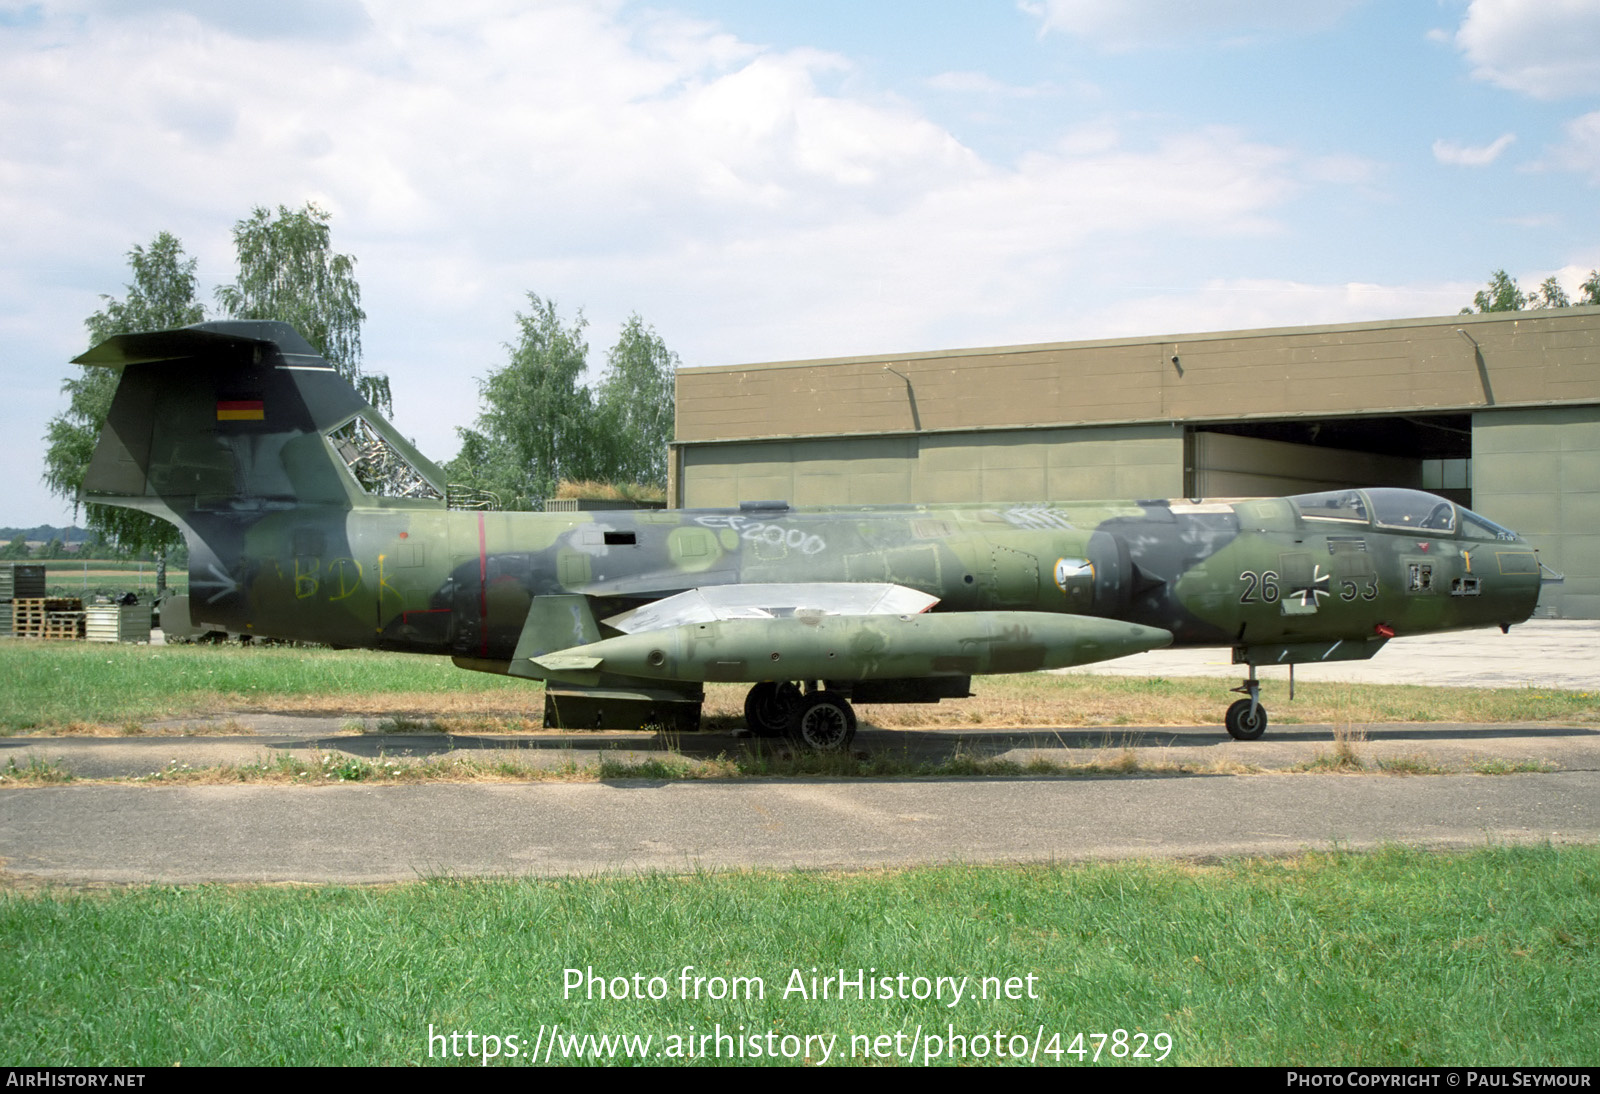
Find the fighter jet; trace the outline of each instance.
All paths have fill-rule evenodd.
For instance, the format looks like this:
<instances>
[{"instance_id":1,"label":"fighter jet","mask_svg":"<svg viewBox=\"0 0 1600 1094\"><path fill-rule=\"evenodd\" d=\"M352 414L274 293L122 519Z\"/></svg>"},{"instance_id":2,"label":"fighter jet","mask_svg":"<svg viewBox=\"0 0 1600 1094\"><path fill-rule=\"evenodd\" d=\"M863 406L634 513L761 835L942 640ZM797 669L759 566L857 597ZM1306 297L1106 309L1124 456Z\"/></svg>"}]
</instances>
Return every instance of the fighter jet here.
<instances>
[{"instance_id":1,"label":"fighter jet","mask_svg":"<svg viewBox=\"0 0 1600 1094\"><path fill-rule=\"evenodd\" d=\"M460 667L544 681L547 726L697 725L706 682L750 683L745 715L755 735L786 735L813 749L844 749L856 731L853 702L931 702L968 695L973 676L1050 669L1106 660L1170 645L1227 647L1248 672L1224 721L1233 738L1258 739L1267 727L1257 667L1369 658L1395 636L1523 622L1534 611L1542 576L1537 552L1518 535L1446 499L1404 488L1343 489L1276 499L794 508L783 501L749 501L734 509L539 513L476 510L293 329L282 323L229 321L107 339L75 361L122 370L116 396L85 481L85 499L153 512L180 527L189 546L189 612L197 622L250 635L450 656Z\"/></svg>"}]
</instances>

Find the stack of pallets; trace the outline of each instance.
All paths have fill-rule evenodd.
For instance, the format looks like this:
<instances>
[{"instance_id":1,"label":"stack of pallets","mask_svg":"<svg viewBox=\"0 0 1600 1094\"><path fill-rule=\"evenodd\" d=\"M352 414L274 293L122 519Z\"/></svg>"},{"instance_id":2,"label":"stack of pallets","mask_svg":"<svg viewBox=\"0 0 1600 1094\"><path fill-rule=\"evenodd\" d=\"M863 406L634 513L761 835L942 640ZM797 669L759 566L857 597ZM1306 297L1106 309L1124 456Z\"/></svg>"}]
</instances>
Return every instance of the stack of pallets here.
<instances>
[{"instance_id":1,"label":"stack of pallets","mask_svg":"<svg viewBox=\"0 0 1600 1094\"><path fill-rule=\"evenodd\" d=\"M85 615L81 598L36 598L20 598L12 600L13 614L13 632L16 637L30 638L79 640L85 636Z\"/></svg>"},{"instance_id":2,"label":"stack of pallets","mask_svg":"<svg viewBox=\"0 0 1600 1094\"><path fill-rule=\"evenodd\" d=\"M15 632L14 626L15 604L17 599L43 598L45 594L45 566L36 564L0 563L0 636L12 636Z\"/></svg>"}]
</instances>

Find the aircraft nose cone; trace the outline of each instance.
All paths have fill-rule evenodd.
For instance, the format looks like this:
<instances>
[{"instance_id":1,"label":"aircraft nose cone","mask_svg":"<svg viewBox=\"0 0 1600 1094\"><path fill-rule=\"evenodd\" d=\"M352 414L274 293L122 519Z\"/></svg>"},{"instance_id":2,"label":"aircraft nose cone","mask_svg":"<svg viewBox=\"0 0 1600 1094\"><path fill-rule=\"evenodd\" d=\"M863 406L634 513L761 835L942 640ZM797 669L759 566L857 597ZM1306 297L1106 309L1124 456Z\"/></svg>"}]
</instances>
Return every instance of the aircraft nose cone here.
<instances>
[{"instance_id":1,"label":"aircraft nose cone","mask_svg":"<svg viewBox=\"0 0 1600 1094\"><path fill-rule=\"evenodd\" d=\"M1503 626L1524 622L1533 615L1537 606L1543 582L1539 554L1520 538L1505 544L1507 550L1496 550L1493 560L1494 565L1485 576L1485 596L1492 608L1496 622Z\"/></svg>"}]
</instances>

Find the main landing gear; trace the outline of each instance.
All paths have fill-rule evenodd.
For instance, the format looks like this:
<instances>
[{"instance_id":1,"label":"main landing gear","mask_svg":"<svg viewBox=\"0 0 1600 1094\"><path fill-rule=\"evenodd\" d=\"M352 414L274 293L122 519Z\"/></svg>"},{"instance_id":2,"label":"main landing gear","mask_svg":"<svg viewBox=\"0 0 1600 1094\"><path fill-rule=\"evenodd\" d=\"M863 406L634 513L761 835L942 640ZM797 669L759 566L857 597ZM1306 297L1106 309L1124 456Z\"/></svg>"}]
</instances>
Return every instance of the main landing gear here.
<instances>
[{"instance_id":1,"label":"main landing gear","mask_svg":"<svg viewBox=\"0 0 1600 1094\"><path fill-rule=\"evenodd\" d=\"M786 736L798 744L816 751L840 751L848 747L856 733L857 719L850 702L838 693L821 688L818 682L808 681L804 692L793 682L761 682L752 687L745 700L745 719L750 730L756 737L771 738Z\"/></svg>"},{"instance_id":2,"label":"main landing gear","mask_svg":"<svg viewBox=\"0 0 1600 1094\"><path fill-rule=\"evenodd\" d=\"M1260 684L1252 663L1249 677L1237 688L1231 689L1234 693L1247 694L1248 698L1238 700L1229 706L1225 716L1225 725L1229 735L1238 740L1254 740L1260 738L1266 730L1268 722L1267 712L1259 701Z\"/></svg>"}]
</instances>

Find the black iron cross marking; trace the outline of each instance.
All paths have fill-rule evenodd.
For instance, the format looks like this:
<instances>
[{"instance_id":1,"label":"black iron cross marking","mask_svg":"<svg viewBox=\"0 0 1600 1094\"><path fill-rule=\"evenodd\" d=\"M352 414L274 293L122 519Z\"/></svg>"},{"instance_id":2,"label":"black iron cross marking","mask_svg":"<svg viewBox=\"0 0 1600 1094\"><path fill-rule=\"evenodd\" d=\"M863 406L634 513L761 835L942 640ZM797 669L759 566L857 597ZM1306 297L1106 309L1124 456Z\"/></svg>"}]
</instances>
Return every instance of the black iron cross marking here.
<instances>
[{"instance_id":1,"label":"black iron cross marking","mask_svg":"<svg viewBox=\"0 0 1600 1094\"><path fill-rule=\"evenodd\" d=\"M1320 597L1331 595L1329 588L1330 579L1331 575L1323 573L1319 563L1314 568L1314 573L1311 582L1303 586L1291 588L1288 595L1292 597L1299 596L1302 606L1315 608L1320 605Z\"/></svg>"}]
</instances>

